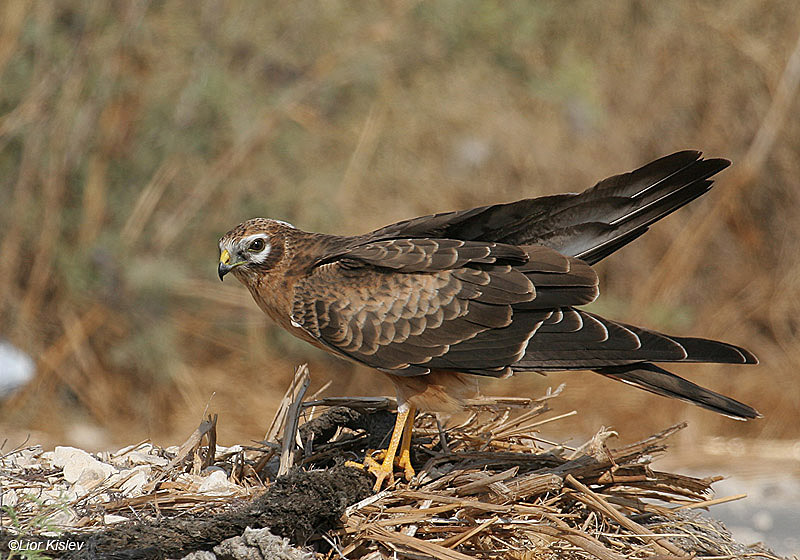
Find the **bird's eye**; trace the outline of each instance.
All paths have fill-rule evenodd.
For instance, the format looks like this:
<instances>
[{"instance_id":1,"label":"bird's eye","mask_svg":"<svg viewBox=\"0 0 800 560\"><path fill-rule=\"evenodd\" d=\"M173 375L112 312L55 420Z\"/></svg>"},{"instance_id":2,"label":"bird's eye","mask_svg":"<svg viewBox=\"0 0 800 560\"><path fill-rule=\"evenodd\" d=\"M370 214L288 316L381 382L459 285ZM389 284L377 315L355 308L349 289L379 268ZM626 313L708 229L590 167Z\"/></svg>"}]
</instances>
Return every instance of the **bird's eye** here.
<instances>
[{"instance_id":1,"label":"bird's eye","mask_svg":"<svg viewBox=\"0 0 800 560\"><path fill-rule=\"evenodd\" d=\"M248 251L256 253L263 251L265 247L265 243L262 238L258 238L253 240L248 247Z\"/></svg>"}]
</instances>

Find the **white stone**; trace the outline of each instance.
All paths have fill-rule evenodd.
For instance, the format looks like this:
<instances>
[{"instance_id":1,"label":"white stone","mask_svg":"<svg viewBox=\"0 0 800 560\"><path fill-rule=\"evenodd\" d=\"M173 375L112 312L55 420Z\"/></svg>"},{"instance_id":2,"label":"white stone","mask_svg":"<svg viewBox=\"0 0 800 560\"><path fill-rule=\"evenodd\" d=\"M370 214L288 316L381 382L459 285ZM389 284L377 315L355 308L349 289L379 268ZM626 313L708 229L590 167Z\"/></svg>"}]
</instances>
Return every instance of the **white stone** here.
<instances>
[{"instance_id":1,"label":"white stone","mask_svg":"<svg viewBox=\"0 0 800 560\"><path fill-rule=\"evenodd\" d=\"M57 467L62 467L64 479L68 482L72 483L76 483L80 481L81 485L88 487L96 486L96 484L105 480L114 473L116 469L110 465L103 463L99 461L83 450L71 447L67 447L57 446L53 454L52 464Z\"/></svg>"},{"instance_id":2,"label":"white stone","mask_svg":"<svg viewBox=\"0 0 800 560\"><path fill-rule=\"evenodd\" d=\"M235 492L235 485L229 482L226 473L220 470L215 470L205 477L198 489L198 493L209 495L228 495Z\"/></svg>"},{"instance_id":3,"label":"white stone","mask_svg":"<svg viewBox=\"0 0 800 560\"><path fill-rule=\"evenodd\" d=\"M13 454L13 464L17 467L39 467L41 464L41 457L43 454L42 448L39 444L30 448L23 449Z\"/></svg>"},{"instance_id":4,"label":"white stone","mask_svg":"<svg viewBox=\"0 0 800 560\"><path fill-rule=\"evenodd\" d=\"M160 456L138 451L135 451L128 454L131 464L136 465L143 465L166 466L169 462L169 460Z\"/></svg>"},{"instance_id":5,"label":"white stone","mask_svg":"<svg viewBox=\"0 0 800 560\"><path fill-rule=\"evenodd\" d=\"M152 469L149 465L139 465L128 471L124 471L125 473L129 473L133 472L128 479L121 484L121 490L126 497L136 497L143 494L143 488L149 481Z\"/></svg>"},{"instance_id":6,"label":"white stone","mask_svg":"<svg viewBox=\"0 0 800 560\"><path fill-rule=\"evenodd\" d=\"M14 507L18 502L18 496L15 490L4 490L0 495L0 506L5 507Z\"/></svg>"},{"instance_id":7,"label":"white stone","mask_svg":"<svg viewBox=\"0 0 800 560\"><path fill-rule=\"evenodd\" d=\"M62 485L56 485L49 489L43 490L41 494L42 503L46 505L61 504L59 505L68 504L77 500L79 496L72 488L68 488Z\"/></svg>"}]
</instances>

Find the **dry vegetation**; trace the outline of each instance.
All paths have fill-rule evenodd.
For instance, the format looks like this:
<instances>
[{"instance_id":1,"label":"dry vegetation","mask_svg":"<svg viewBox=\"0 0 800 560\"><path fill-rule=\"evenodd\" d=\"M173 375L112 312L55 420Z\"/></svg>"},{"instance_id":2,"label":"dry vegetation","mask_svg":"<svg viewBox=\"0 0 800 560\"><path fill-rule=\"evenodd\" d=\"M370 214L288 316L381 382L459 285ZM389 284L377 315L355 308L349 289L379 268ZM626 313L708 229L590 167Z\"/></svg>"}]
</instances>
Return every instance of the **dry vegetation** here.
<instances>
[{"instance_id":1,"label":"dry vegetation","mask_svg":"<svg viewBox=\"0 0 800 560\"><path fill-rule=\"evenodd\" d=\"M267 439L254 446L216 447L217 417L205 420L183 445L166 449L144 443L94 457L79 449L59 447L49 454L36 445L0 455L0 480L4 502L12 503L5 526L0 516L0 549L14 549L16 543L43 543L57 535L61 542L72 542L78 551L63 557L223 559L280 558L378 560L403 558L456 560L483 559L661 560L781 559L762 545L747 546L734 540L725 528L697 511L717 504L739 499L744 495L713 497L710 485L720 477L698 478L655 470L650 463L667 449L664 442L687 424L679 424L636 443L613 448L616 433L603 429L577 448L542 439L539 428L571 416L548 414L556 392L537 398L480 399L469 406L469 418L443 433L432 414L418 416L411 455L417 471L411 482L399 479L380 492L372 493L373 477L362 470L342 465L348 456L360 459L390 434L392 399L304 399L309 377L307 367L299 368ZM274 551L275 546L293 553L281 556Z\"/></svg>"},{"instance_id":2,"label":"dry vegetation","mask_svg":"<svg viewBox=\"0 0 800 560\"><path fill-rule=\"evenodd\" d=\"M695 438L705 434L798 438L797 370L800 365L800 133L796 89L799 77L797 3L784 1L510 3L471 1L353 3L341 1L280 3L167 2L19 2L0 4L0 335L36 358L36 381L0 405L0 432L39 430L43 441L105 447L151 438L167 446L193 430L213 392L211 408L223 418L221 441L244 441L261 436L295 364L310 361L317 380L335 379L329 394L383 395L391 387L373 373L335 361L278 331L260 314L242 287L215 279L216 239L234 224L256 214L286 219L305 229L356 233L413 215L583 188L676 149L694 148L735 161L710 194L666 221L602 265L603 313L668 331L721 338L751 348L763 362L757 367L692 366L681 371L766 413L765 420L741 425L589 375L527 376L485 387L488 394L538 394L546 384L568 383L560 406L582 410L565 431L586 434L609 422L633 440L688 418ZM78 433L86 425L102 429L88 444Z\"/></svg>"}]
</instances>

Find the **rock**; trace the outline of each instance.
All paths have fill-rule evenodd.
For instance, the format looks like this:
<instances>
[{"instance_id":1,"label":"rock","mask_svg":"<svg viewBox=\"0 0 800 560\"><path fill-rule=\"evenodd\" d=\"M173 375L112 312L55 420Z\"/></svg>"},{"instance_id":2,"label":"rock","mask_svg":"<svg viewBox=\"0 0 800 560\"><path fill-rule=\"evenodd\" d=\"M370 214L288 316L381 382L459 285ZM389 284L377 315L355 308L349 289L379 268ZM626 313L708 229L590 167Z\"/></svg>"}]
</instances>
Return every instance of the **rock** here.
<instances>
[{"instance_id":1,"label":"rock","mask_svg":"<svg viewBox=\"0 0 800 560\"><path fill-rule=\"evenodd\" d=\"M118 476L126 479L121 483L120 488L126 497L137 497L143 494L143 488L150 480L152 469L149 465L139 465L131 469L121 472Z\"/></svg>"},{"instance_id":2,"label":"rock","mask_svg":"<svg viewBox=\"0 0 800 560\"><path fill-rule=\"evenodd\" d=\"M82 487L90 489L111 476L115 471L114 467L99 461L83 450L71 447L65 447L57 446L52 456L52 464L57 467L62 467L64 480L73 484L79 483Z\"/></svg>"},{"instance_id":3,"label":"rock","mask_svg":"<svg viewBox=\"0 0 800 560\"><path fill-rule=\"evenodd\" d=\"M213 552L207 551L196 551L185 556L180 560L217 560L217 556Z\"/></svg>"},{"instance_id":4,"label":"rock","mask_svg":"<svg viewBox=\"0 0 800 560\"><path fill-rule=\"evenodd\" d=\"M0 495L0 507L4 507L12 508L18 503L19 499L16 491L12 489L8 490L4 490Z\"/></svg>"},{"instance_id":5,"label":"rock","mask_svg":"<svg viewBox=\"0 0 800 560\"><path fill-rule=\"evenodd\" d=\"M237 487L228 480L227 475L223 470L213 470L209 475L204 478L197 491L202 494L220 496L229 495L237 491Z\"/></svg>"},{"instance_id":6,"label":"rock","mask_svg":"<svg viewBox=\"0 0 800 560\"><path fill-rule=\"evenodd\" d=\"M314 556L312 553L293 547L287 539L274 535L267 529L252 529L248 526L242 536L227 539L213 549L220 560L313 560Z\"/></svg>"},{"instance_id":7,"label":"rock","mask_svg":"<svg viewBox=\"0 0 800 560\"><path fill-rule=\"evenodd\" d=\"M110 454L108 462L120 468L125 468L137 465L147 465L164 467L169 463L168 459L158 454L158 452L152 444L144 443L123 448L114 453Z\"/></svg>"}]
</instances>

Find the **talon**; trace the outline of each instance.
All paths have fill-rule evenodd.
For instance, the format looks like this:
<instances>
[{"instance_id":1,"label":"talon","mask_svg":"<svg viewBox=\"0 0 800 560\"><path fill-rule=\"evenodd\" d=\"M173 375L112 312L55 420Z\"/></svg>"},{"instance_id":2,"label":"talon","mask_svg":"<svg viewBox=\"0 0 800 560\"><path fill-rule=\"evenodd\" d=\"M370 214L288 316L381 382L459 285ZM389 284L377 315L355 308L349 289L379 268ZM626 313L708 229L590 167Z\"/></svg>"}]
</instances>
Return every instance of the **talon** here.
<instances>
[{"instance_id":1,"label":"talon","mask_svg":"<svg viewBox=\"0 0 800 560\"><path fill-rule=\"evenodd\" d=\"M399 407L397 418L388 449L368 452L364 459L364 464L348 461L344 464L363 469L365 468L377 478L374 487L374 491L379 491L387 479L389 485L394 484L394 470L395 464L404 470L404 476L409 482L416 474L411 464L410 455L410 446L415 410L410 407Z\"/></svg>"},{"instance_id":2,"label":"talon","mask_svg":"<svg viewBox=\"0 0 800 560\"><path fill-rule=\"evenodd\" d=\"M403 468L404 472L404 476L405 480L410 482L414 477L416 473L411 463L410 456L410 450L403 450L402 454L397 460L398 467Z\"/></svg>"},{"instance_id":3,"label":"talon","mask_svg":"<svg viewBox=\"0 0 800 560\"><path fill-rule=\"evenodd\" d=\"M384 449L379 450L372 450L368 451L365 457L365 462L369 461L370 462L376 464L379 462L384 461L387 455L388 450Z\"/></svg>"},{"instance_id":4,"label":"talon","mask_svg":"<svg viewBox=\"0 0 800 560\"><path fill-rule=\"evenodd\" d=\"M376 492L380 490L384 481L388 479L389 486L394 482L393 465L389 464L388 467L386 461L380 462L368 454L364 459L363 463L352 461L346 461L344 465L362 470L366 470L376 477L376 482L373 488ZM378 455L380 456L385 455L385 451L382 450Z\"/></svg>"}]
</instances>

